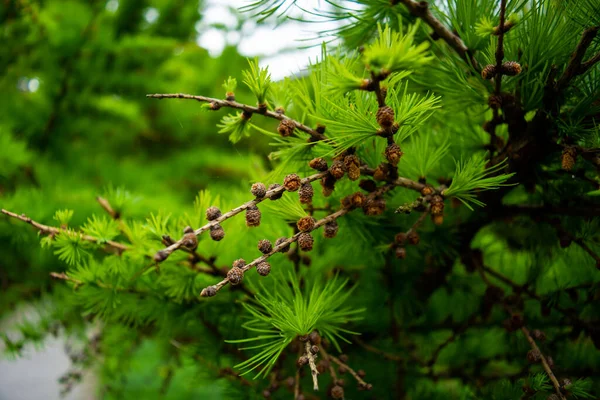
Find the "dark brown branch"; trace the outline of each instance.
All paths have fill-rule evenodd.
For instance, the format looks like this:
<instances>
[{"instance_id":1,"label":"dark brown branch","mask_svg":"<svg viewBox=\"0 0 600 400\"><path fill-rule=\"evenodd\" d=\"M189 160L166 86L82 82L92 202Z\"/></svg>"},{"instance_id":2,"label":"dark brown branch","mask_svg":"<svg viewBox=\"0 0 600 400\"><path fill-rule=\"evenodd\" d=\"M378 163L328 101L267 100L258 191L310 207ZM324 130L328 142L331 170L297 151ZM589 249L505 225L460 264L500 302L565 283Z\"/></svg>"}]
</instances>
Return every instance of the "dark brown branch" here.
<instances>
[{"instance_id":1,"label":"dark brown branch","mask_svg":"<svg viewBox=\"0 0 600 400\"><path fill-rule=\"evenodd\" d=\"M162 99L173 98L195 100L201 102L212 103L218 108L225 107L237 109L241 110L247 113L260 114L280 121L283 120L288 120L294 123L295 127L299 130L309 134L313 140L326 140L326 137L322 133L288 117L283 114L268 110L264 112L257 107L244 104L234 101L224 100L202 96L177 93L172 94L147 94L146 97L151 98Z\"/></svg>"},{"instance_id":2,"label":"dark brown branch","mask_svg":"<svg viewBox=\"0 0 600 400\"><path fill-rule=\"evenodd\" d=\"M589 28L584 31L580 40L568 63L567 67L557 82L556 87L557 92L559 93L566 89L569 84L575 77L584 73L597 62L600 61L600 54L597 55L584 64L582 64L583 58L587 50L592 43L597 34L600 29L600 25L595 27Z\"/></svg>"},{"instance_id":3,"label":"dark brown branch","mask_svg":"<svg viewBox=\"0 0 600 400\"><path fill-rule=\"evenodd\" d=\"M458 53L458 55L477 70L478 66L477 62L471 54L469 50L460 37L452 32L441 23L431 12L429 8L429 3L422 1L418 2L413 0L392 0L392 4L396 4L401 3L407 7L411 14L420 18L430 26L436 34Z\"/></svg>"},{"instance_id":4,"label":"dark brown branch","mask_svg":"<svg viewBox=\"0 0 600 400\"><path fill-rule=\"evenodd\" d=\"M495 91L496 95L500 95L501 91L502 71L502 65L504 57L504 50L503 46L505 31L506 2L506 0L501 0L500 9L500 19L498 29L499 27L498 42L497 47L495 55L496 61Z\"/></svg>"}]
</instances>

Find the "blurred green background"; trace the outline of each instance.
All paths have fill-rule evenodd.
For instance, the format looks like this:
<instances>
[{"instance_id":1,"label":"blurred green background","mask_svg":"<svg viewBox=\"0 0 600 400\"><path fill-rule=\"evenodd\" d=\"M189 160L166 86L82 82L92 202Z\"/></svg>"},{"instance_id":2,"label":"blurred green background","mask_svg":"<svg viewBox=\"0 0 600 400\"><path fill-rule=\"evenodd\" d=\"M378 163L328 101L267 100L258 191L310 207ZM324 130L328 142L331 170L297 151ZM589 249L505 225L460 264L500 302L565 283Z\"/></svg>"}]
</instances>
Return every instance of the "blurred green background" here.
<instances>
[{"instance_id":1,"label":"blurred green background","mask_svg":"<svg viewBox=\"0 0 600 400\"><path fill-rule=\"evenodd\" d=\"M226 45L218 57L197 45L205 29L239 38L246 16L215 2L211 4L189 0L51 0L45 1L10 0L0 2L0 185L0 207L25 214L42 223L56 225L52 218L57 209L74 209L73 226L81 225L93 213L103 212L94 198L99 195L117 194L126 189L135 199L136 207L126 210L130 217L145 217L151 212L176 210L190 207L199 191L209 186L216 193L235 187L247 187L250 170L262 170L267 164L268 140L260 136L233 146L225 135L218 135L216 125L225 112L213 113L202 111L197 102L159 101L145 98L146 93L181 92L225 97L221 84L229 75L240 78L240 70L247 66L246 57L240 55L235 46ZM3 256L0 260L0 332L9 334L16 321L39 320L46 292L60 289L61 284L50 280L48 272L64 270L64 264L49 250L40 250L36 232L27 225L1 218L0 239ZM153 343L147 343L131 356L131 376L124 396L157 392L143 376L156 374ZM21 385L31 385L34 374L43 393L46 374L54 381L60 365L69 364L60 350L63 342L54 340L45 346L49 360L26 364L29 376L20 376ZM28 398L26 387L19 387L8 372L13 366L3 359L0 363L0 398ZM202 20L208 6L222 13L228 24L215 23ZM104 373L124 375L128 371L118 370L108 353ZM244 86L235 93L240 101L254 102ZM46 399L58 398L57 383L45 393ZM29 339L42 343L43 339L32 325ZM170 396L179 398L175 384ZM91 399L93 394L88 391L82 398ZM215 34L201 40L215 40Z\"/></svg>"}]
</instances>

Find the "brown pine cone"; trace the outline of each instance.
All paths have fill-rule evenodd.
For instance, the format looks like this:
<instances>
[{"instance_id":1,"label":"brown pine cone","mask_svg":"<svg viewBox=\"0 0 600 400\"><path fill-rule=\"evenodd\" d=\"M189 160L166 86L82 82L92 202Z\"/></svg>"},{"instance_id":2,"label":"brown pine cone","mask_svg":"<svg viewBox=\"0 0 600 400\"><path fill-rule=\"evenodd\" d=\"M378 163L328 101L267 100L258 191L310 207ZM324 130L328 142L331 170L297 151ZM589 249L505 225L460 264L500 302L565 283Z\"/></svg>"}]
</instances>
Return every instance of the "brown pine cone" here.
<instances>
[{"instance_id":1,"label":"brown pine cone","mask_svg":"<svg viewBox=\"0 0 600 400\"><path fill-rule=\"evenodd\" d=\"M314 193L314 190L311 184L312 183L305 183L303 184L302 184L298 192L300 202L304 204L311 204Z\"/></svg>"},{"instance_id":2,"label":"brown pine cone","mask_svg":"<svg viewBox=\"0 0 600 400\"><path fill-rule=\"evenodd\" d=\"M482 78L488 80L493 79L496 74L496 68L495 66L490 64L490 65L485 66L482 70L481 73Z\"/></svg>"},{"instance_id":3,"label":"brown pine cone","mask_svg":"<svg viewBox=\"0 0 600 400\"><path fill-rule=\"evenodd\" d=\"M339 226L336 221L332 221L325 224L323 232L324 232L324 237L328 238L332 238L336 236L339 228Z\"/></svg>"},{"instance_id":4,"label":"brown pine cone","mask_svg":"<svg viewBox=\"0 0 600 400\"><path fill-rule=\"evenodd\" d=\"M258 241L258 248L261 253L266 254L270 253L272 251L273 247L270 241L266 239L265 239Z\"/></svg>"},{"instance_id":5,"label":"brown pine cone","mask_svg":"<svg viewBox=\"0 0 600 400\"><path fill-rule=\"evenodd\" d=\"M227 274L227 277L231 285L236 285L240 284L243 278L244 272L241 268L235 266L229 270Z\"/></svg>"},{"instance_id":6,"label":"brown pine cone","mask_svg":"<svg viewBox=\"0 0 600 400\"><path fill-rule=\"evenodd\" d=\"M312 216L306 216L297 221L297 226L300 232L306 232L311 231L314 227L316 221L315 220Z\"/></svg>"},{"instance_id":7,"label":"brown pine cone","mask_svg":"<svg viewBox=\"0 0 600 400\"><path fill-rule=\"evenodd\" d=\"M265 185L262 183L258 182L253 184L251 188L251 192L255 197L259 198L263 198L265 195L267 190Z\"/></svg>"},{"instance_id":8,"label":"brown pine cone","mask_svg":"<svg viewBox=\"0 0 600 400\"><path fill-rule=\"evenodd\" d=\"M285 177L283 185L287 191L296 191L300 188L301 184L301 180L300 177L296 174L290 174Z\"/></svg>"},{"instance_id":9,"label":"brown pine cone","mask_svg":"<svg viewBox=\"0 0 600 400\"><path fill-rule=\"evenodd\" d=\"M577 156L577 152L575 148L573 147L567 147L563 150L561 158L561 165L563 170L570 171L572 170L576 162Z\"/></svg>"},{"instance_id":10,"label":"brown pine cone","mask_svg":"<svg viewBox=\"0 0 600 400\"><path fill-rule=\"evenodd\" d=\"M258 264L256 268L258 274L262 276L268 276L271 270L271 266L268 262L264 261Z\"/></svg>"},{"instance_id":11,"label":"brown pine cone","mask_svg":"<svg viewBox=\"0 0 600 400\"><path fill-rule=\"evenodd\" d=\"M444 202L443 198L439 195L434 195L431 200L431 214L435 216L436 215L442 215L444 210Z\"/></svg>"},{"instance_id":12,"label":"brown pine cone","mask_svg":"<svg viewBox=\"0 0 600 400\"><path fill-rule=\"evenodd\" d=\"M219 241L223 239L225 235L225 234L224 230L220 224L215 224L217 225L213 225L210 229L210 233L211 239L215 241Z\"/></svg>"},{"instance_id":13,"label":"brown pine cone","mask_svg":"<svg viewBox=\"0 0 600 400\"><path fill-rule=\"evenodd\" d=\"M246 225L249 227L257 227L260 225L261 219L261 213L257 206L253 205L255 206L250 206L246 211Z\"/></svg>"},{"instance_id":14,"label":"brown pine cone","mask_svg":"<svg viewBox=\"0 0 600 400\"><path fill-rule=\"evenodd\" d=\"M327 197L331 195L335 187L335 184L336 180L331 174L327 174L326 176L321 179L322 190L323 196Z\"/></svg>"},{"instance_id":15,"label":"brown pine cone","mask_svg":"<svg viewBox=\"0 0 600 400\"><path fill-rule=\"evenodd\" d=\"M383 128L385 129L389 128L393 125L395 116L394 111L391 107L387 106L383 106L378 109L376 116L377 123Z\"/></svg>"},{"instance_id":16,"label":"brown pine cone","mask_svg":"<svg viewBox=\"0 0 600 400\"><path fill-rule=\"evenodd\" d=\"M310 233L304 232L299 235L298 239L298 243L301 250L306 251L311 251L313 248L314 240Z\"/></svg>"},{"instance_id":17,"label":"brown pine cone","mask_svg":"<svg viewBox=\"0 0 600 400\"><path fill-rule=\"evenodd\" d=\"M220 209L214 206L210 206L206 211L206 214L207 220L212 221L222 216Z\"/></svg>"},{"instance_id":18,"label":"brown pine cone","mask_svg":"<svg viewBox=\"0 0 600 400\"><path fill-rule=\"evenodd\" d=\"M279 134L283 137L287 137L293 134L295 127L295 126L294 122L289 119L285 118L281 120L279 125L277 129Z\"/></svg>"},{"instance_id":19,"label":"brown pine cone","mask_svg":"<svg viewBox=\"0 0 600 400\"><path fill-rule=\"evenodd\" d=\"M314 169L318 171L326 171L328 168L327 162L322 158L314 158L316 159L312 159L309 163L310 168Z\"/></svg>"},{"instance_id":20,"label":"brown pine cone","mask_svg":"<svg viewBox=\"0 0 600 400\"><path fill-rule=\"evenodd\" d=\"M517 62L513 61L509 61L502 64L502 73L505 75L509 76L513 76L517 75L522 72L520 71L522 70L521 65Z\"/></svg>"},{"instance_id":21,"label":"brown pine cone","mask_svg":"<svg viewBox=\"0 0 600 400\"><path fill-rule=\"evenodd\" d=\"M280 199L283 195L283 192L278 193L278 194L270 196L269 200L276 200ZM268 191L270 191L281 187L281 185L277 183L274 183L270 185L269 184Z\"/></svg>"},{"instance_id":22,"label":"brown pine cone","mask_svg":"<svg viewBox=\"0 0 600 400\"><path fill-rule=\"evenodd\" d=\"M330 174L336 179L338 179L338 180L342 178L346 172L346 167L343 161L337 160L335 161L334 161L329 169Z\"/></svg>"},{"instance_id":23,"label":"brown pine cone","mask_svg":"<svg viewBox=\"0 0 600 400\"><path fill-rule=\"evenodd\" d=\"M400 148L396 143L392 143L386 147L385 152L384 154L388 162L394 166L397 166L403 154L403 153Z\"/></svg>"}]
</instances>

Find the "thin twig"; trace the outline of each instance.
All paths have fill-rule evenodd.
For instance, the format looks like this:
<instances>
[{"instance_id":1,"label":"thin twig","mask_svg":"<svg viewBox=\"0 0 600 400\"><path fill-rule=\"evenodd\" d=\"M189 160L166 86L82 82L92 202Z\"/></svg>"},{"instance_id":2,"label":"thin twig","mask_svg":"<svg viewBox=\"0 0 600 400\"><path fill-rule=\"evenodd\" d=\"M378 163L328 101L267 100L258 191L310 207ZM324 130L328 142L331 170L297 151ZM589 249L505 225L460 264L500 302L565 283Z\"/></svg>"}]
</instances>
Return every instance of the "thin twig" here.
<instances>
[{"instance_id":1,"label":"thin twig","mask_svg":"<svg viewBox=\"0 0 600 400\"><path fill-rule=\"evenodd\" d=\"M270 252L265 254L242 267L241 269L245 272L269 258L280 251L280 250L297 241L302 232L299 232L294 235L273 248ZM336 212L331 214L324 218L317 221L314 225L313 231L314 230L344 215L350 211L349 209L341 209ZM229 279L226 278L211 287L217 292L229 283ZM211 291L206 288L201 291L201 296L208 296Z\"/></svg>"},{"instance_id":2,"label":"thin twig","mask_svg":"<svg viewBox=\"0 0 600 400\"><path fill-rule=\"evenodd\" d=\"M251 269L253 267L268 259L273 255L279 252L280 250L297 241L300 235L305 232L298 232L278 245L273 247L271 251L255 259L241 268L244 273ZM314 227L308 232L311 232L319 228L324 225L337 219L351 211L353 209L347 208L343 208L315 222ZM230 282L226 276L226 278L214 285L202 290L200 296L207 297L214 295ZM368 198L374 198L383 194L395 187L393 184L387 184L380 187L376 191L369 194ZM276 190L283 189L279 188L268 192L266 196L270 196ZM227 215L228 213L218 219L212 222L218 221ZM195 231L197 232L205 227ZM251 203L258 200L253 200Z\"/></svg>"},{"instance_id":3,"label":"thin twig","mask_svg":"<svg viewBox=\"0 0 600 400\"><path fill-rule=\"evenodd\" d=\"M312 353L311 348L311 343L309 339L305 343L305 348L306 356L308 359L309 364L311 372L313 383L313 390L317 391L319 390L318 381L318 377L319 373L315 362L316 357L317 356Z\"/></svg>"},{"instance_id":4,"label":"thin twig","mask_svg":"<svg viewBox=\"0 0 600 400\"><path fill-rule=\"evenodd\" d=\"M478 70L478 64L461 38L452 32L447 28L431 13L428 2L422 1L418 2L413 0L392 0L392 4L396 4L400 3L404 4L413 15L420 18L430 26L437 35L441 38L452 48L456 51L461 58Z\"/></svg>"},{"instance_id":5,"label":"thin twig","mask_svg":"<svg viewBox=\"0 0 600 400\"><path fill-rule=\"evenodd\" d=\"M343 362L336 357L332 355L325 353L327 357L341 367L347 370L353 377L358 383L361 388L369 388L372 386L371 385L365 382L353 369Z\"/></svg>"},{"instance_id":6,"label":"thin twig","mask_svg":"<svg viewBox=\"0 0 600 400\"><path fill-rule=\"evenodd\" d=\"M526 327L521 327L521 330L525 336L531 347L535 351L540 355L540 360L544 369L551 381L554 387L557 394L561 400L567 400L561 391L561 387L558 381L549 365L547 360L540 350L535 341L531 336L530 333Z\"/></svg>"},{"instance_id":7,"label":"thin twig","mask_svg":"<svg viewBox=\"0 0 600 400\"><path fill-rule=\"evenodd\" d=\"M148 94L145 96L149 98L164 99L173 98L193 100L200 101L198 102L213 103L217 108L226 107L242 110L246 112L260 114L278 120L288 120L294 123L297 129L309 134L314 140L326 140L326 137L322 133L288 117L281 113L270 111L262 112L259 108L234 101L224 100L202 96L178 93L174 93L172 94Z\"/></svg>"},{"instance_id":8,"label":"thin twig","mask_svg":"<svg viewBox=\"0 0 600 400\"><path fill-rule=\"evenodd\" d=\"M502 64L504 57L504 51L503 44L505 31L504 27L505 23L506 7L506 0L501 0L500 9L500 16L499 27L498 42L495 56L496 58L496 65L495 88L495 94L499 96L501 91L502 71Z\"/></svg>"},{"instance_id":9,"label":"thin twig","mask_svg":"<svg viewBox=\"0 0 600 400\"><path fill-rule=\"evenodd\" d=\"M195 230L194 233L197 237L204 232L210 230L210 228L232 217L265 200L283 193L286 189L282 186L277 187L277 188L267 191L264 197L251 200L223 214L218 218L209 222L203 226ZM183 237L164 249L159 251L155 257L156 260L160 262L164 261L172 253L182 247L185 237ZM325 176L329 172L325 171L307 177L301 180L302 184L311 182L319 179Z\"/></svg>"},{"instance_id":10,"label":"thin twig","mask_svg":"<svg viewBox=\"0 0 600 400\"><path fill-rule=\"evenodd\" d=\"M10 211L1 208L0 212L8 216L30 224L42 234L49 235L56 235L67 231L66 230L42 224L35 221L23 214L19 215ZM105 245L114 249L121 253L129 249L127 245L110 240L106 241L102 241L92 236L83 234L79 232L75 232L81 236L82 241L83 240L101 245Z\"/></svg>"},{"instance_id":11,"label":"thin twig","mask_svg":"<svg viewBox=\"0 0 600 400\"><path fill-rule=\"evenodd\" d=\"M112 218L116 220L120 218L120 215L113 209L108 200L100 196L97 196L96 199L99 204L111 217Z\"/></svg>"}]
</instances>

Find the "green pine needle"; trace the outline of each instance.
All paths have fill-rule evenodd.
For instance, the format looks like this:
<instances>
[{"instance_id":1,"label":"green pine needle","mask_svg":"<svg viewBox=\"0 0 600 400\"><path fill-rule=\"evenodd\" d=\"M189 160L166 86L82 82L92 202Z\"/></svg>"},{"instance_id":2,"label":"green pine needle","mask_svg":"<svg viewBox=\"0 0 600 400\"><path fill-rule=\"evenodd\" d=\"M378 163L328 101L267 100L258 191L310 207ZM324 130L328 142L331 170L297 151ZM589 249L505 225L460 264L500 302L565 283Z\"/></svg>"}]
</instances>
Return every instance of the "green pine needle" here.
<instances>
[{"instance_id":1,"label":"green pine needle","mask_svg":"<svg viewBox=\"0 0 600 400\"><path fill-rule=\"evenodd\" d=\"M366 63L375 74L379 74L383 73L385 75L403 70L415 70L422 67L433 59L427 52L430 43L425 41L415 45L415 35L419 28L420 24L416 23L404 33L401 25L398 32L393 31L387 24L383 29L381 25L378 25L378 38L370 45L365 47L363 54L364 59Z\"/></svg>"},{"instance_id":2,"label":"green pine needle","mask_svg":"<svg viewBox=\"0 0 600 400\"><path fill-rule=\"evenodd\" d=\"M270 291L261 284L254 303L243 303L244 308L251 314L251 320L243 325L244 328L257 334L257 336L244 339L226 341L230 343L241 343L258 342L260 343L243 349L262 349L259 353L235 366L243 371L242 376L262 366L255 378L267 375L274 365L281 352L298 336L306 335L316 329L339 350L339 340L349 342L343 334L358 334L340 327L351 321L360 319L357 314L363 313L364 309L353 309L343 306L355 288L344 290L348 280L342 280L335 277L331 279L323 286L319 281L300 290L298 277L290 274L288 282L282 279L276 280L274 286Z\"/></svg>"},{"instance_id":3,"label":"green pine needle","mask_svg":"<svg viewBox=\"0 0 600 400\"><path fill-rule=\"evenodd\" d=\"M445 197L455 197L465 204L471 210L473 210L470 203L480 206L485 206L485 204L477 199L475 191L482 191L496 189L502 186L509 186L503 183L515 174L514 173L506 174L494 175L505 167L506 160L488 169L484 168L487 162L485 156L475 156L466 162L462 159L456 162L456 170L450 187L442 193Z\"/></svg>"},{"instance_id":4,"label":"green pine needle","mask_svg":"<svg viewBox=\"0 0 600 400\"><path fill-rule=\"evenodd\" d=\"M118 225L115 220L107 218L106 216L98 217L95 215L93 215L82 228L83 232L98 239L98 243L105 243L110 240L114 239L119 233L119 229Z\"/></svg>"},{"instance_id":5,"label":"green pine needle","mask_svg":"<svg viewBox=\"0 0 600 400\"><path fill-rule=\"evenodd\" d=\"M218 134L229 134L229 139L232 143L236 143L241 140L245 136L249 136L250 132L248 128L249 128L249 118L244 117L242 112L235 114L229 114L223 117L220 123L217 125L219 129Z\"/></svg>"},{"instance_id":6,"label":"green pine needle","mask_svg":"<svg viewBox=\"0 0 600 400\"><path fill-rule=\"evenodd\" d=\"M73 210L63 209L65 210L57 210L53 218L55 220L62 226L63 225L67 226L73 216L74 212Z\"/></svg>"},{"instance_id":7,"label":"green pine needle","mask_svg":"<svg viewBox=\"0 0 600 400\"><path fill-rule=\"evenodd\" d=\"M267 93L271 84L271 77L268 71L268 68L260 69L258 62L258 58L251 59L253 60L248 59L250 69L242 71L243 77L243 83L247 85L248 87L256 97L259 105L266 104Z\"/></svg>"}]
</instances>

